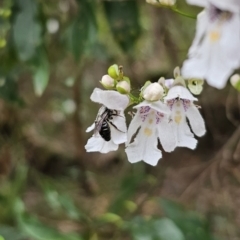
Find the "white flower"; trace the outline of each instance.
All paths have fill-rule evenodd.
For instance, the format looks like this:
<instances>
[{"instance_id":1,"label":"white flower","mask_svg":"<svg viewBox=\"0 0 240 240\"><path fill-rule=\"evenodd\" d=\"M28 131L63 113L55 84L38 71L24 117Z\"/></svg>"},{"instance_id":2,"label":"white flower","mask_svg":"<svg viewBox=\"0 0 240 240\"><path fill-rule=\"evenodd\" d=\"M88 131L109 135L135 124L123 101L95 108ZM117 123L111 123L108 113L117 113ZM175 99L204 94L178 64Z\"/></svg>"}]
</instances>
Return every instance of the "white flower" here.
<instances>
[{"instance_id":1,"label":"white flower","mask_svg":"<svg viewBox=\"0 0 240 240\"><path fill-rule=\"evenodd\" d=\"M156 101L160 100L163 96L164 90L162 86L158 83L151 83L144 89L143 90L143 97L145 100L152 101Z\"/></svg>"},{"instance_id":2,"label":"white flower","mask_svg":"<svg viewBox=\"0 0 240 240\"><path fill-rule=\"evenodd\" d=\"M199 137L204 135L206 131L204 121L196 106L192 102L197 100L184 86L175 85L169 90L168 94L164 99L171 111L171 118L177 143L177 146L186 147L193 149L196 147L197 141L194 136L191 132L186 120L186 116L188 118L192 131Z\"/></svg>"},{"instance_id":3,"label":"white flower","mask_svg":"<svg viewBox=\"0 0 240 240\"><path fill-rule=\"evenodd\" d=\"M155 166L162 155L161 151L157 147L159 138L163 148L165 151L169 152L173 151L176 145L175 136L174 136L171 122L169 122L169 114L170 112L166 105L159 101L153 102L144 101L138 105L134 107L137 111L129 126L128 131L128 140L126 144L126 153L130 162L133 163L143 160L145 162L151 165Z\"/></svg>"},{"instance_id":4,"label":"white flower","mask_svg":"<svg viewBox=\"0 0 240 240\"><path fill-rule=\"evenodd\" d=\"M205 10L198 15L196 33L195 38L189 50L188 55L189 59L184 61L182 72L183 77L188 78L195 78L206 79L209 84L210 85L220 89L224 87L232 71L240 66L240 56L239 52L240 46L240 0L188 0L189 3L205 7Z\"/></svg>"},{"instance_id":5,"label":"white flower","mask_svg":"<svg viewBox=\"0 0 240 240\"><path fill-rule=\"evenodd\" d=\"M110 151L114 151L118 149L118 144L126 142L127 138L127 131L124 113L123 110L128 106L129 100L127 96L111 90L103 90L95 88L90 98L92 101L97 102L103 105L100 109L96 121L85 131L88 132L94 130L94 135L90 138L85 146L86 152L94 152L98 151L102 153L106 153ZM110 139L106 140L101 136L99 132L102 126L104 118L107 122L107 125L110 129ZM110 111L110 116L104 111Z\"/></svg>"}]
</instances>

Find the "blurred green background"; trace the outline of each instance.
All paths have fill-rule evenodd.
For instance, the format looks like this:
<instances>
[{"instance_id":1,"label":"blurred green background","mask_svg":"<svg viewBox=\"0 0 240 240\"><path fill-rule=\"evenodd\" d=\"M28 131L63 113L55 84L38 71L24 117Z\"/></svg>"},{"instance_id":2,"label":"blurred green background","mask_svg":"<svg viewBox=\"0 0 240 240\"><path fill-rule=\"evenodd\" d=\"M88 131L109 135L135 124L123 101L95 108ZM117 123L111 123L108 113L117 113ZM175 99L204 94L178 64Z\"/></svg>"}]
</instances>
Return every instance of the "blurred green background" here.
<instances>
[{"instance_id":1,"label":"blurred green background","mask_svg":"<svg viewBox=\"0 0 240 240\"><path fill-rule=\"evenodd\" d=\"M194 36L196 20L182 16L167 8L155 7L139 0L120 1L70 0L0 0L0 240L99 240L103 239L164 240L235 240L240 239L240 170L239 166L240 158L239 97L237 91L229 86L220 91L205 85L198 104L202 107L201 112L205 119L208 133L199 142L196 151L179 148L173 153L164 153L157 167L152 167L142 163L132 165L127 161L123 145L118 151L107 154L86 153L84 147L91 134L86 134L85 130L94 121L99 105L91 102L89 97L93 89L100 86L99 82L109 66L116 63L124 66L124 72L132 81L133 92L137 93L146 80L157 81L160 76L171 77L174 67L182 64ZM179 0L176 6L182 11L195 16L201 9L190 6ZM127 116L128 124L132 117Z\"/></svg>"}]
</instances>

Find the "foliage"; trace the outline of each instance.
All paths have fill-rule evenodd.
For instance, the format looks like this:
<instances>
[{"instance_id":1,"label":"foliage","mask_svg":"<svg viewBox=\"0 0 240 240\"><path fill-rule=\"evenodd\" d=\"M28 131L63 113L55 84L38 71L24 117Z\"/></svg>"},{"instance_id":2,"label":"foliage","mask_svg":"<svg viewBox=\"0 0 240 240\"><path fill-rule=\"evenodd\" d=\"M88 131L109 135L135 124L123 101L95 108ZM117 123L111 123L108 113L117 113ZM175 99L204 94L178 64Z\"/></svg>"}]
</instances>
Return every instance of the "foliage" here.
<instances>
[{"instance_id":1,"label":"foliage","mask_svg":"<svg viewBox=\"0 0 240 240\"><path fill-rule=\"evenodd\" d=\"M163 181L164 169L155 174L148 168L140 164L134 168L123 164L121 151L115 155L105 155L101 158L97 155L86 156L82 150L86 139L84 133L93 111L89 98L89 89L96 85L100 73L112 62L126 62L126 67L135 79L133 90L138 93L143 79L154 78L160 73L168 77L176 58L176 52L185 56L190 42L190 36L194 30L195 21L183 18L170 11L180 12L176 6L156 12L146 4L138 1L36 0L2 0L0 4L0 182L0 240L75 240L88 239L93 240L110 239L159 240L212 240L216 233L211 219L201 213L186 208L170 200L162 199L158 191ZM184 1L179 1L178 7L196 16L198 9L187 7ZM202 91L202 84L196 86L193 79L189 84L197 94ZM146 213L144 208L149 202L155 206L154 212ZM226 138L225 133L224 137L217 137L224 142ZM224 105L221 99L219 109ZM226 133L232 130L232 124ZM228 218L234 218L227 213ZM146 71L147 65L150 70Z\"/></svg>"}]
</instances>

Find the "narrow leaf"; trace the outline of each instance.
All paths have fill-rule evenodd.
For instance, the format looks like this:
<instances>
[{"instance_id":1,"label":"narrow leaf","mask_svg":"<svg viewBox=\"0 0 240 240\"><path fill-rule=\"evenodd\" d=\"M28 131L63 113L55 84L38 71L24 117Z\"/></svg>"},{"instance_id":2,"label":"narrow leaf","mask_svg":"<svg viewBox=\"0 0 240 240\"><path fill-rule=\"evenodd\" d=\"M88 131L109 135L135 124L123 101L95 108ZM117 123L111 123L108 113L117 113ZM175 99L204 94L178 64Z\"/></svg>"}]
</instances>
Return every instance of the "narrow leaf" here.
<instances>
[{"instance_id":1,"label":"narrow leaf","mask_svg":"<svg viewBox=\"0 0 240 240\"><path fill-rule=\"evenodd\" d=\"M36 1L32 0L17 0L17 4L20 9L20 10L16 15L15 20L13 24L13 37L17 52L20 60L25 61L31 59L34 55L38 46L40 45L42 40L41 37L41 26L37 20L36 19L36 12L37 6Z\"/></svg>"},{"instance_id":2,"label":"narrow leaf","mask_svg":"<svg viewBox=\"0 0 240 240\"><path fill-rule=\"evenodd\" d=\"M39 64L33 74L33 81L34 91L37 96L41 96L48 85L50 72L48 60L45 54L41 54L43 55L39 58L40 60Z\"/></svg>"},{"instance_id":3,"label":"narrow leaf","mask_svg":"<svg viewBox=\"0 0 240 240\"><path fill-rule=\"evenodd\" d=\"M123 51L129 52L134 46L136 41L139 37L141 31L139 21L139 13L138 8L137 1L104 1L104 6L106 17L110 26L113 35L116 41L119 45Z\"/></svg>"}]
</instances>

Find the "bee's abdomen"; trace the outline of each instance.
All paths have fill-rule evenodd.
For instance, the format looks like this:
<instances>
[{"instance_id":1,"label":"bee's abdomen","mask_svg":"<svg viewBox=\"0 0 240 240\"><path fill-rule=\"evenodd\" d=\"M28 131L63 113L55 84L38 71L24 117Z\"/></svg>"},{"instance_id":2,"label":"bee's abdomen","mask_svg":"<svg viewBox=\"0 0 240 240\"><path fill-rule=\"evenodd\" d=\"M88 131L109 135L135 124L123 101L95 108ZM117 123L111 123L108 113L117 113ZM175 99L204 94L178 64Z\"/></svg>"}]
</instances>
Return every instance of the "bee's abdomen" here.
<instances>
[{"instance_id":1,"label":"bee's abdomen","mask_svg":"<svg viewBox=\"0 0 240 240\"><path fill-rule=\"evenodd\" d=\"M109 126L107 122L108 121L103 121L101 128L99 132L99 133L105 141L110 141L111 137L110 127Z\"/></svg>"}]
</instances>

